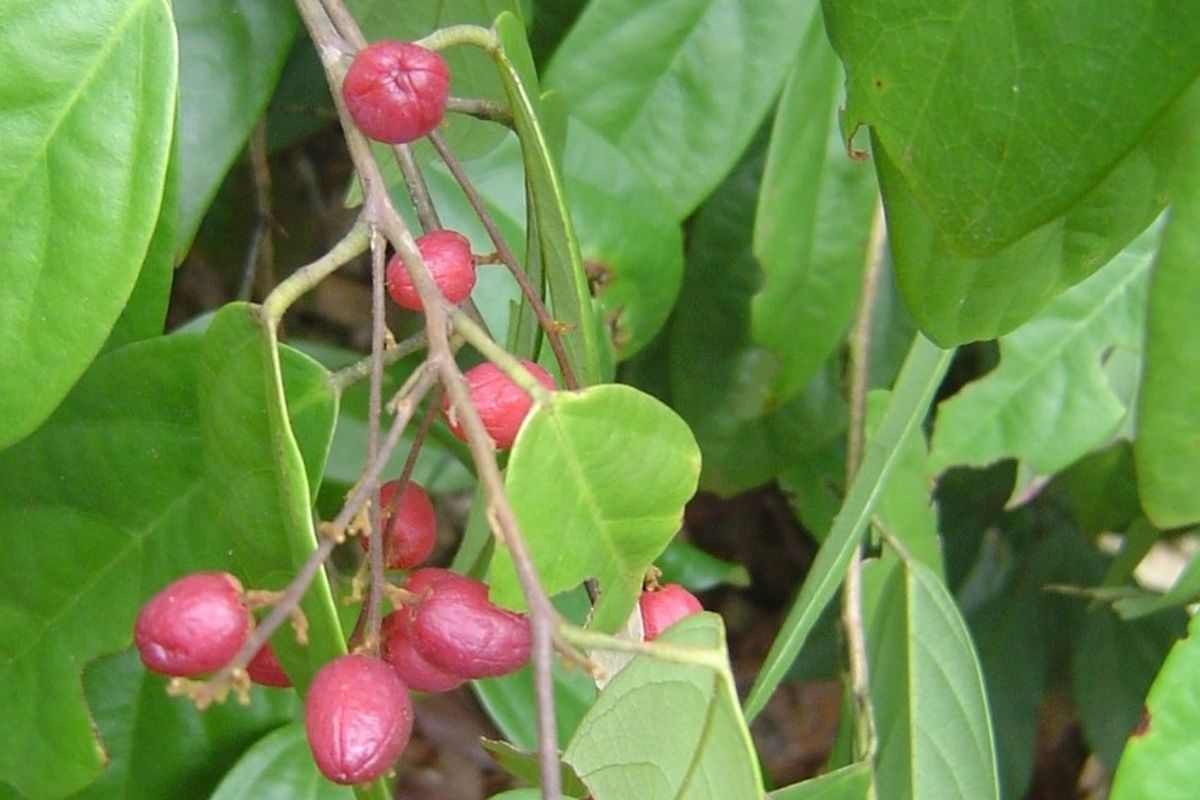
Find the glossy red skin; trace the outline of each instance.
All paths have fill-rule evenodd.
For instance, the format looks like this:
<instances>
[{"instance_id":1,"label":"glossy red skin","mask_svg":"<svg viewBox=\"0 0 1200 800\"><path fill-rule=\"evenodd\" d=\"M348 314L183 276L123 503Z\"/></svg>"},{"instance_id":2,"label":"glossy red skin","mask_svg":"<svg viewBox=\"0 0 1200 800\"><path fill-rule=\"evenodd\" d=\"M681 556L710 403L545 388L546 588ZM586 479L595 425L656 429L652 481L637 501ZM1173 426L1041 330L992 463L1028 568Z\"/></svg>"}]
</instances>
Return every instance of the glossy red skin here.
<instances>
[{"instance_id":1,"label":"glossy red skin","mask_svg":"<svg viewBox=\"0 0 1200 800\"><path fill-rule=\"evenodd\" d=\"M392 668L379 659L359 654L351 654L329 661L315 676L306 696L305 723L308 740L316 763L323 775L333 782L346 785L371 781L387 773L409 741L412 729L412 708L407 687Z\"/></svg>"},{"instance_id":2,"label":"glossy red skin","mask_svg":"<svg viewBox=\"0 0 1200 800\"><path fill-rule=\"evenodd\" d=\"M436 285L449 302L457 305L469 296L476 282L476 273L469 241L459 233L449 230L436 230L417 238L416 243L422 258ZM400 255L396 254L390 259L386 271L386 283L389 294L400 307L413 311L420 311L424 307Z\"/></svg>"},{"instance_id":3,"label":"glossy red skin","mask_svg":"<svg viewBox=\"0 0 1200 800\"><path fill-rule=\"evenodd\" d=\"M423 692L436 693L453 690L465 683L463 678L446 672L428 663L415 649L408 631L409 621L405 612L397 611L385 616L381 623L382 657L411 689Z\"/></svg>"},{"instance_id":4,"label":"glossy red skin","mask_svg":"<svg viewBox=\"0 0 1200 800\"><path fill-rule=\"evenodd\" d=\"M664 630L688 615L702 611L703 607L697 598L679 584L668 584L655 591L644 591L640 597L639 605L643 620L645 642L653 640Z\"/></svg>"},{"instance_id":5,"label":"glossy red skin","mask_svg":"<svg viewBox=\"0 0 1200 800\"><path fill-rule=\"evenodd\" d=\"M268 642L259 650L247 665L246 670L251 680L255 683L266 686L280 688L288 688L293 684L283 670L271 646Z\"/></svg>"},{"instance_id":6,"label":"glossy red skin","mask_svg":"<svg viewBox=\"0 0 1200 800\"><path fill-rule=\"evenodd\" d=\"M347 110L359 129L370 138L390 144L407 143L425 136L440 124L444 115L449 91L449 69L440 54L415 44L383 39L363 48L355 57L345 76L341 91Z\"/></svg>"},{"instance_id":7,"label":"glossy red skin","mask_svg":"<svg viewBox=\"0 0 1200 800\"><path fill-rule=\"evenodd\" d=\"M399 481L388 481L380 486L379 502L382 515L382 529L388 533L385 542L385 557L387 565L394 569L409 569L425 561L432 553L437 541L437 522L434 508L427 494L421 486L409 481L397 500L396 493ZM361 539L363 549L369 545L366 539Z\"/></svg>"},{"instance_id":8,"label":"glossy red skin","mask_svg":"<svg viewBox=\"0 0 1200 800\"><path fill-rule=\"evenodd\" d=\"M532 399L500 369L490 362L485 362L465 372L464 376L468 383L470 395L485 428L498 450L511 447L524 420L532 406ZM556 385L553 377L541 365L522 359L522 363L546 389L554 390ZM466 434L450 410L448 397L443 406L452 432L460 439L466 442Z\"/></svg>"},{"instance_id":9,"label":"glossy red skin","mask_svg":"<svg viewBox=\"0 0 1200 800\"><path fill-rule=\"evenodd\" d=\"M422 597L427 596L427 590L446 581L459 585L470 591L478 599L483 602L488 602L489 587L481 581L443 568L425 567L412 571L401 586L406 590Z\"/></svg>"},{"instance_id":10,"label":"glossy red skin","mask_svg":"<svg viewBox=\"0 0 1200 800\"><path fill-rule=\"evenodd\" d=\"M231 660L245 641L253 626L253 619L245 605L242 586L234 576L224 572L202 572L187 575L168 585L143 606L135 626L135 641L143 663L148 669L164 675L189 677L217 670Z\"/></svg>"},{"instance_id":11,"label":"glossy red skin","mask_svg":"<svg viewBox=\"0 0 1200 800\"><path fill-rule=\"evenodd\" d=\"M456 582L442 582L434 586L428 596L414 609L411 626L411 637L416 650L427 662L446 672L470 679L501 676L517 670L529 660L532 634L526 617L498 608L489 602L481 601L476 592Z\"/></svg>"}]
</instances>

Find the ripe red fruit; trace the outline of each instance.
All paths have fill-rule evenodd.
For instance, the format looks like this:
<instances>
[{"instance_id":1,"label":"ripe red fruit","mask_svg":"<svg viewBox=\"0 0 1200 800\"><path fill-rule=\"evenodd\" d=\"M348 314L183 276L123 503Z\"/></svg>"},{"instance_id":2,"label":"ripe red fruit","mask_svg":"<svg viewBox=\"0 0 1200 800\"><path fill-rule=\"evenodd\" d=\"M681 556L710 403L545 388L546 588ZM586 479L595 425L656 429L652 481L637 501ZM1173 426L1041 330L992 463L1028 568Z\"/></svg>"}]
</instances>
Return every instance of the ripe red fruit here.
<instances>
[{"instance_id":1,"label":"ripe red fruit","mask_svg":"<svg viewBox=\"0 0 1200 800\"><path fill-rule=\"evenodd\" d=\"M369 45L358 52L347 72L341 90L347 110L357 126L367 137L390 144L407 143L425 136L440 124L445 112L449 86L449 69L440 54L415 44L391 40L382 40Z\"/></svg>"},{"instance_id":2,"label":"ripe red fruit","mask_svg":"<svg viewBox=\"0 0 1200 800\"><path fill-rule=\"evenodd\" d=\"M382 657L411 689L432 693L449 691L458 687L464 682L463 678L446 672L430 664L415 650L409 631L408 614L404 611L397 611L385 616L381 623Z\"/></svg>"},{"instance_id":3,"label":"ripe red fruit","mask_svg":"<svg viewBox=\"0 0 1200 800\"><path fill-rule=\"evenodd\" d=\"M640 596L639 605L643 621L645 642L653 640L664 630L686 616L704 610L699 600L687 590L678 584L667 584L659 589L644 591Z\"/></svg>"},{"instance_id":4,"label":"ripe red fruit","mask_svg":"<svg viewBox=\"0 0 1200 800\"><path fill-rule=\"evenodd\" d=\"M475 406L486 430L498 449L504 449L512 446L520 427L532 406L532 399L500 369L490 362L485 362L465 372L471 400ZM545 369L532 361L522 360L522 364L548 389L554 390L556 386L554 379ZM466 434L452 412L447 398L443 404L452 432L462 440L466 441Z\"/></svg>"},{"instance_id":5,"label":"ripe red fruit","mask_svg":"<svg viewBox=\"0 0 1200 800\"><path fill-rule=\"evenodd\" d=\"M388 481L380 486L379 501L382 514L381 527L385 533L384 546L385 559L388 566L395 569L409 569L425 561L433 551L437 537L437 521L433 506L427 494L419 484L408 481L397 498L398 481ZM367 539L361 539L364 550L368 544Z\"/></svg>"},{"instance_id":6,"label":"ripe red fruit","mask_svg":"<svg viewBox=\"0 0 1200 800\"><path fill-rule=\"evenodd\" d=\"M267 643L258 651L247 665L246 670L251 680L255 683L266 686L280 688L286 688L292 685L291 681L283 670L271 645Z\"/></svg>"},{"instance_id":7,"label":"ripe red fruit","mask_svg":"<svg viewBox=\"0 0 1200 800\"><path fill-rule=\"evenodd\" d=\"M489 587L480 581L443 568L429 567L423 567L410 573L401 587L423 600L428 597L432 588L445 582L460 586L481 602L488 602Z\"/></svg>"},{"instance_id":8,"label":"ripe red fruit","mask_svg":"<svg viewBox=\"0 0 1200 800\"><path fill-rule=\"evenodd\" d=\"M435 283L447 300L457 305L469 296L476 282L476 271L469 241L457 232L445 229L432 231L418 238L416 243L421 256ZM423 307L419 296L400 255L396 254L389 261L386 272L387 288L391 297L400 307L419 312Z\"/></svg>"},{"instance_id":9,"label":"ripe red fruit","mask_svg":"<svg viewBox=\"0 0 1200 800\"><path fill-rule=\"evenodd\" d=\"M359 654L351 654L329 661L315 676L306 696L305 723L308 740L316 763L322 774L335 783L348 784L367 782L384 775L392 766L409 740L412 728L412 707L407 688L391 667L377 659Z\"/></svg>"},{"instance_id":10,"label":"ripe red fruit","mask_svg":"<svg viewBox=\"0 0 1200 800\"><path fill-rule=\"evenodd\" d=\"M499 608L480 598L473 588L458 582L443 581L433 586L428 596L417 605L412 615L411 636L417 651L427 662L446 672L470 679L493 677L510 673L524 665L529 659L532 638L528 621L525 617Z\"/></svg>"},{"instance_id":11,"label":"ripe red fruit","mask_svg":"<svg viewBox=\"0 0 1200 800\"><path fill-rule=\"evenodd\" d=\"M148 669L169 676L194 676L221 668L234 656L244 643L252 628L253 620L244 602L242 585L234 576L224 572L201 572L185 576L168 585L143 606L135 626L135 641L143 662Z\"/></svg>"}]
</instances>

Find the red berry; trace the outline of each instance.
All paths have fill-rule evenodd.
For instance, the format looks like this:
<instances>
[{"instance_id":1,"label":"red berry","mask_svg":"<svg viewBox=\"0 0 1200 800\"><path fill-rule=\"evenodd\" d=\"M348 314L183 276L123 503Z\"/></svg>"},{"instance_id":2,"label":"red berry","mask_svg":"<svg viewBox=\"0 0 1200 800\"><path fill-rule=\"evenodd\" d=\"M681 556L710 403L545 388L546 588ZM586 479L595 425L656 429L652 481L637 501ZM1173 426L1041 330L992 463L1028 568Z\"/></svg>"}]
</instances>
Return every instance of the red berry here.
<instances>
[{"instance_id":1,"label":"red berry","mask_svg":"<svg viewBox=\"0 0 1200 800\"><path fill-rule=\"evenodd\" d=\"M392 766L409 740L412 728L412 708L407 688L391 667L378 659L358 654L351 654L329 661L314 677L306 697L305 723L308 740L316 763L322 774L335 783L348 784L367 782L384 775Z\"/></svg>"},{"instance_id":2,"label":"red berry","mask_svg":"<svg viewBox=\"0 0 1200 800\"><path fill-rule=\"evenodd\" d=\"M259 650L247 665L246 671L253 682L265 686L280 688L286 688L292 685L291 681L283 670L271 645L267 643Z\"/></svg>"},{"instance_id":3,"label":"red berry","mask_svg":"<svg viewBox=\"0 0 1200 800\"><path fill-rule=\"evenodd\" d=\"M433 693L449 691L460 686L465 679L446 672L430 664L414 648L409 631L408 613L396 611L383 618L381 627L382 657L397 673L409 687L419 691Z\"/></svg>"},{"instance_id":4,"label":"red berry","mask_svg":"<svg viewBox=\"0 0 1200 800\"><path fill-rule=\"evenodd\" d=\"M469 296L475 284L476 276L474 263L469 241L459 233L449 230L436 230L417 238L416 243L420 254L436 285L449 302L457 305ZM424 307L400 256L396 254L389 261L386 272L387 287L390 295L400 307L418 312Z\"/></svg>"},{"instance_id":5,"label":"red berry","mask_svg":"<svg viewBox=\"0 0 1200 800\"><path fill-rule=\"evenodd\" d=\"M645 642L653 640L664 630L686 616L703 610L699 600L687 590L678 584L667 584L660 589L643 592L640 597L639 605L643 621Z\"/></svg>"},{"instance_id":6,"label":"red berry","mask_svg":"<svg viewBox=\"0 0 1200 800\"><path fill-rule=\"evenodd\" d=\"M385 534L385 558L388 566L395 569L409 569L425 561L433 551L437 537L437 521L433 506L427 494L419 484L407 482L397 498L398 481L390 481L380 485L379 502L382 514L381 527ZM369 543L363 538L362 545L365 549Z\"/></svg>"},{"instance_id":7,"label":"red berry","mask_svg":"<svg viewBox=\"0 0 1200 800\"><path fill-rule=\"evenodd\" d=\"M475 406L486 430L499 450L511 447L522 424L532 406L532 399L500 369L490 362L485 362L465 372L471 400ZM522 363L546 389L554 390L556 386L554 379L544 368L533 362L522 359ZM450 409L448 397L443 406L452 431L458 438L466 441L466 434Z\"/></svg>"},{"instance_id":8,"label":"red berry","mask_svg":"<svg viewBox=\"0 0 1200 800\"><path fill-rule=\"evenodd\" d=\"M440 124L445 112L449 86L449 69L440 54L415 44L391 40L382 40L369 45L358 52L347 72L342 87L342 96L348 112L360 130L371 139L391 144L407 143L425 136Z\"/></svg>"},{"instance_id":9,"label":"red berry","mask_svg":"<svg viewBox=\"0 0 1200 800\"><path fill-rule=\"evenodd\" d=\"M428 590L435 586L448 582L462 587L482 602L488 602L489 587L480 581L443 568L429 567L423 567L410 573L401 587L424 600L428 595Z\"/></svg>"},{"instance_id":10,"label":"red berry","mask_svg":"<svg viewBox=\"0 0 1200 800\"><path fill-rule=\"evenodd\" d=\"M470 679L499 676L515 671L529 660L532 634L526 617L499 608L480 598L472 588L457 582L445 581L433 586L428 596L417 605L412 617L411 637L418 653L431 664L446 672Z\"/></svg>"},{"instance_id":11,"label":"red berry","mask_svg":"<svg viewBox=\"0 0 1200 800\"><path fill-rule=\"evenodd\" d=\"M192 676L219 669L231 660L244 643L253 625L253 620L244 603L242 586L234 576L224 572L192 573L175 581L153 597L143 606L135 625L135 639L142 661L148 669L170 676Z\"/></svg>"}]
</instances>

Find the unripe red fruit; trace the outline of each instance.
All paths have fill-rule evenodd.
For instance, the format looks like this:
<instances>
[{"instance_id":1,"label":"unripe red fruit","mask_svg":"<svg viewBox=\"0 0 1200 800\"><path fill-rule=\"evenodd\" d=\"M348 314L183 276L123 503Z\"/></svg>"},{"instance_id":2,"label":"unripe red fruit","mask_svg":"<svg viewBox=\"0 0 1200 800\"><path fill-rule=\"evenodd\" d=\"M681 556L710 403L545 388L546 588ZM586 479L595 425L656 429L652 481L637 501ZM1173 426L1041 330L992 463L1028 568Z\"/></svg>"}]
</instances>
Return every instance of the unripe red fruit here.
<instances>
[{"instance_id":1,"label":"unripe red fruit","mask_svg":"<svg viewBox=\"0 0 1200 800\"><path fill-rule=\"evenodd\" d=\"M244 603L242 586L234 576L224 572L202 572L184 576L167 586L144 605L135 624L135 641L143 662L148 669L165 675L188 677L216 670L230 661L244 643L253 626L253 620Z\"/></svg>"},{"instance_id":2,"label":"unripe red fruit","mask_svg":"<svg viewBox=\"0 0 1200 800\"><path fill-rule=\"evenodd\" d=\"M444 581L433 586L428 596L418 604L412 616L411 637L418 653L432 665L446 672L472 679L505 675L518 669L529 660L532 636L526 617L499 608L480 598L472 588L457 582Z\"/></svg>"},{"instance_id":3,"label":"unripe red fruit","mask_svg":"<svg viewBox=\"0 0 1200 800\"><path fill-rule=\"evenodd\" d=\"M469 296L476 282L476 271L469 241L459 233L449 230L436 230L417 238L416 243L421 256L436 285L449 302L457 305ZM419 312L423 307L418 293L405 267L402 257L397 253L389 261L386 272L387 288L391 297L400 307Z\"/></svg>"},{"instance_id":4,"label":"unripe red fruit","mask_svg":"<svg viewBox=\"0 0 1200 800\"><path fill-rule=\"evenodd\" d=\"M376 658L352 653L330 661L316 673L306 696L305 723L308 740L316 763L322 774L335 783L348 784L367 782L384 775L397 759L410 738L412 727L412 707L407 688L391 667Z\"/></svg>"},{"instance_id":5,"label":"unripe red fruit","mask_svg":"<svg viewBox=\"0 0 1200 800\"><path fill-rule=\"evenodd\" d=\"M258 651L247 665L246 670L251 680L255 683L266 686L280 688L286 688L292 685L291 681L283 670L271 645L267 643Z\"/></svg>"},{"instance_id":6,"label":"unripe red fruit","mask_svg":"<svg viewBox=\"0 0 1200 800\"><path fill-rule=\"evenodd\" d=\"M387 566L396 569L408 569L425 561L433 551L437 537L437 521L433 506L427 494L421 486L411 481L407 482L397 498L398 481L388 481L380 486L379 502L382 515L380 528L385 532L384 551ZM362 538L362 545L365 550L369 542Z\"/></svg>"},{"instance_id":7,"label":"unripe red fruit","mask_svg":"<svg viewBox=\"0 0 1200 800\"><path fill-rule=\"evenodd\" d=\"M668 584L657 590L646 591L641 594L639 602L643 623L645 641L652 641L664 630L688 615L702 611L703 607L695 596L678 584Z\"/></svg>"},{"instance_id":8,"label":"unripe red fruit","mask_svg":"<svg viewBox=\"0 0 1200 800\"><path fill-rule=\"evenodd\" d=\"M463 678L446 672L434 666L424 659L415 649L410 636L407 611L397 611L385 616L381 623L382 657L411 689L432 693L449 691L458 687L464 682Z\"/></svg>"},{"instance_id":9,"label":"unripe red fruit","mask_svg":"<svg viewBox=\"0 0 1200 800\"><path fill-rule=\"evenodd\" d=\"M511 447L524 420L532 406L532 399L500 369L490 362L485 362L465 372L471 399L476 408L486 430L499 450ZM542 366L527 360L522 360L523 366L547 389L554 390L556 385L553 377ZM452 433L465 442L467 435L450 409L448 396L443 405Z\"/></svg>"},{"instance_id":10,"label":"unripe red fruit","mask_svg":"<svg viewBox=\"0 0 1200 800\"><path fill-rule=\"evenodd\" d=\"M407 143L425 136L440 124L445 112L449 86L449 69L440 54L415 44L383 39L360 50L347 71L341 90L347 110L359 129L370 138L390 144Z\"/></svg>"}]
</instances>

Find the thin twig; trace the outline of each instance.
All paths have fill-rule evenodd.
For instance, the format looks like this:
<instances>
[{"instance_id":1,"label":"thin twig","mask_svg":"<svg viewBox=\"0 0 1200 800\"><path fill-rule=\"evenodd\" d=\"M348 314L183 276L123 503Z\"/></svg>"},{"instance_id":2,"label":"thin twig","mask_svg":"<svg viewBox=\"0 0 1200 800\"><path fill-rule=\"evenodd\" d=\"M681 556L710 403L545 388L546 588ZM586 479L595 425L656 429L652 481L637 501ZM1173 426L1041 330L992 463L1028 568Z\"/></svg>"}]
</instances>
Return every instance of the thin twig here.
<instances>
[{"instance_id":1,"label":"thin twig","mask_svg":"<svg viewBox=\"0 0 1200 800\"><path fill-rule=\"evenodd\" d=\"M263 302L263 314L275 329L283 315L293 303L335 271L365 251L369 245L370 237L367 227L360 218L341 240L329 251L315 261L298 269L277 285Z\"/></svg>"},{"instance_id":2,"label":"thin twig","mask_svg":"<svg viewBox=\"0 0 1200 800\"><path fill-rule=\"evenodd\" d=\"M443 228L427 184L409 144L395 145L393 150L416 214L417 218L421 225L423 232L427 233Z\"/></svg>"},{"instance_id":3,"label":"thin twig","mask_svg":"<svg viewBox=\"0 0 1200 800\"><path fill-rule=\"evenodd\" d=\"M368 461L373 463L378 459L380 423L382 400L383 358L385 330L384 303L385 238L377 231L372 232L372 322L371 367L368 404ZM368 542L368 555L370 571L370 588L366 604L367 620L366 649L368 653L377 654L381 621L381 601L385 579L384 542L379 504L372 501L369 513L372 534ZM370 497L378 498L378 477L369 485Z\"/></svg>"},{"instance_id":4,"label":"thin twig","mask_svg":"<svg viewBox=\"0 0 1200 800\"><path fill-rule=\"evenodd\" d=\"M482 120L494 122L511 128L513 124L513 115L507 107L486 99L449 97L447 103L446 110L471 116Z\"/></svg>"},{"instance_id":5,"label":"thin twig","mask_svg":"<svg viewBox=\"0 0 1200 800\"><path fill-rule=\"evenodd\" d=\"M330 382L331 386L338 392L359 381L369 377L374 359L369 356L331 373ZM385 368L426 347L427 343L427 338L423 330L396 343L391 347L386 349L380 358Z\"/></svg>"}]
</instances>

